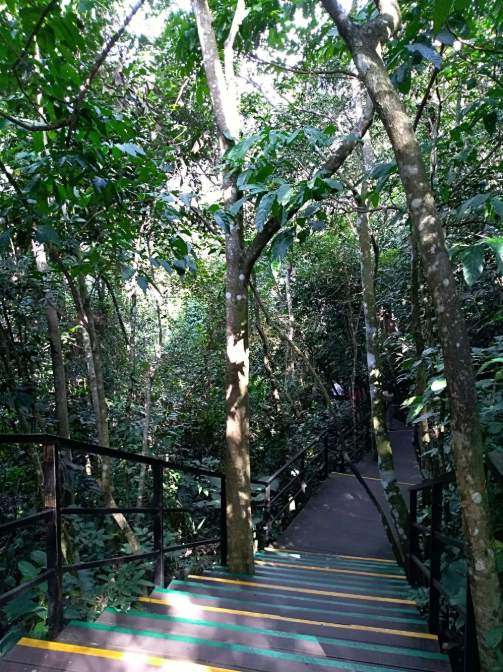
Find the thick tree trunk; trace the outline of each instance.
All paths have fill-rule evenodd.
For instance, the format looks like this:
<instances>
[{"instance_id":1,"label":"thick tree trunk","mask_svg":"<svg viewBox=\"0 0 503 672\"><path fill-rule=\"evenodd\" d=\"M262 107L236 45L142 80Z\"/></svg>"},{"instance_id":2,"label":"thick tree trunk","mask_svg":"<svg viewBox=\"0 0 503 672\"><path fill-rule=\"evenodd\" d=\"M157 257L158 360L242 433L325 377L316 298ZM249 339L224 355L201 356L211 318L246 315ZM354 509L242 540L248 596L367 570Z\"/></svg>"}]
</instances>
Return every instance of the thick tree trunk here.
<instances>
[{"instance_id":1,"label":"thick tree trunk","mask_svg":"<svg viewBox=\"0 0 503 672\"><path fill-rule=\"evenodd\" d=\"M249 357L248 289L249 273L244 270L244 252L243 223L239 217L226 236L226 328L227 350L226 381L226 438L227 452L226 467L227 489L228 562L231 573L254 574L251 509L251 481L249 451L249 412L248 403ZM231 145L227 135L237 138L239 133L239 119L235 92L229 93L226 83L213 28L211 14L207 0L192 0L210 95L217 126L221 153L225 152ZM228 209L237 201L236 176L223 180L224 206ZM232 39L226 43L226 58L228 69L232 68L232 52L240 21L235 21L231 30ZM241 1L238 6L239 15L243 17L244 5ZM233 79L233 72L226 72L229 81Z\"/></svg>"},{"instance_id":2,"label":"thick tree trunk","mask_svg":"<svg viewBox=\"0 0 503 672\"><path fill-rule=\"evenodd\" d=\"M362 186L362 196L357 214L357 227L360 251L363 300L365 323L368 371L371 401L372 425L378 457L378 465L382 486L389 505L396 532L404 557L407 557L409 548L408 536L409 532L409 516L407 506L400 491L395 472L391 445L387 426L383 392L382 369L379 341L378 324L374 287L374 266L372 258L372 245L368 214L368 208L365 204L365 182ZM363 147L363 154L365 170L371 170L373 163L372 151L369 138L365 135ZM360 102L356 99L357 107Z\"/></svg>"},{"instance_id":3,"label":"thick tree trunk","mask_svg":"<svg viewBox=\"0 0 503 672\"><path fill-rule=\"evenodd\" d=\"M364 25L356 26L338 0L322 0L352 54L354 62L385 128L394 152L433 300L443 354L451 416L452 442L458 488L461 504L469 574L473 600L482 672L489 672L497 666L497 652L488 648L486 638L490 628L501 623L500 592L485 476L478 403L467 330L459 301L441 224L435 205L434 197L411 121L379 55L380 48L401 26L401 18L398 3L394 0L378 0L377 5L380 15Z\"/></svg>"}]
</instances>

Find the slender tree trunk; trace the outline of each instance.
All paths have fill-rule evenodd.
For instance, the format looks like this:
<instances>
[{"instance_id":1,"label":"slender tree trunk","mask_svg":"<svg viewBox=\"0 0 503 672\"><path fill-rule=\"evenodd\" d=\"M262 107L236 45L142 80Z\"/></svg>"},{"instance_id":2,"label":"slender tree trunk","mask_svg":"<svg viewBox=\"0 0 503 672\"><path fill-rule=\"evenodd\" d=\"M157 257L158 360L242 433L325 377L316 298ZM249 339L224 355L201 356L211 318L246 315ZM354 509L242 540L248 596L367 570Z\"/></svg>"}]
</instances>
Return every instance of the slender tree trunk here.
<instances>
[{"instance_id":1,"label":"slender tree trunk","mask_svg":"<svg viewBox=\"0 0 503 672\"><path fill-rule=\"evenodd\" d=\"M420 301L419 288L420 266L419 251L415 232L412 229L411 236L411 319L413 336L416 352L416 358L418 361L422 359L422 354L425 348L422 330L420 312ZM424 479L431 476L430 462L426 454L430 448L430 436L428 423L428 419L423 419L418 424L418 438L420 454L420 461L419 466ZM416 396L423 396L426 390L426 372L424 364L421 362L416 368ZM425 405L421 411L421 415L425 415L428 411Z\"/></svg>"},{"instance_id":2,"label":"slender tree trunk","mask_svg":"<svg viewBox=\"0 0 503 672\"><path fill-rule=\"evenodd\" d=\"M99 439L102 446L110 447L108 423L108 411L105 394L104 382L98 343L90 300L84 276L79 274L78 281L80 301L77 307L78 312L83 312L87 325L87 330L83 329L84 346L87 350L88 371L94 370L94 375L90 382ZM118 508L113 495L113 490L111 470L111 457L102 456L102 476L100 487L102 496L108 508ZM141 549L135 535L123 514L116 513L112 516L125 535L133 553L139 553Z\"/></svg>"},{"instance_id":3,"label":"slender tree trunk","mask_svg":"<svg viewBox=\"0 0 503 672\"><path fill-rule=\"evenodd\" d=\"M382 486L389 505L397 536L404 556L408 555L409 516L407 506L400 491L395 472L391 445L387 426L383 392L381 355L379 344L378 323L374 287L374 266L372 258L372 246L368 212L368 207L365 203L366 187L365 181L362 186L362 193L357 215L357 228L360 250L361 270L365 323L368 371L371 403L372 425L378 457L378 465ZM363 155L365 170L369 171L373 165L373 158L369 137L365 136L363 140ZM358 91L355 97L356 106L360 107Z\"/></svg>"},{"instance_id":4,"label":"slender tree trunk","mask_svg":"<svg viewBox=\"0 0 503 672\"><path fill-rule=\"evenodd\" d=\"M142 444L142 455L148 455L149 439L149 434L151 418L152 396L153 375L148 374L145 390L145 413ZM142 507L145 487L146 469L146 465L142 463L140 470L140 476L137 497L137 507Z\"/></svg>"},{"instance_id":5,"label":"slender tree trunk","mask_svg":"<svg viewBox=\"0 0 503 672\"><path fill-rule=\"evenodd\" d=\"M360 26L355 25L338 0L320 0L336 24L340 35L346 43L386 131L394 152L433 300L443 354L451 416L452 443L462 515L482 672L490 672L498 665L496 652L487 646L486 640L489 630L501 622L500 591L485 475L478 404L468 336L440 220L435 206L434 197L411 121L379 55L381 46L401 27L400 9L396 0L377 0L379 16Z\"/></svg>"},{"instance_id":6,"label":"slender tree trunk","mask_svg":"<svg viewBox=\"0 0 503 672\"><path fill-rule=\"evenodd\" d=\"M268 340L261 323L260 314L260 310L257 302L255 300L255 326L262 342L263 356L263 361L265 370L271 386L271 390L275 405L277 414L282 426L284 423L284 419L279 390L276 381L269 359L269 347Z\"/></svg>"},{"instance_id":7,"label":"slender tree trunk","mask_svg":"<svg viewBox=\"0 0 503 672\"><path fill-rule=\"evenodd\" d=\"M129 378L125 413L126 417L126 425L128 430L129 430L131 419L131 410L135 384L136 362L136 333L137 311L137 295L134 289L131 296L130 326L129 347L129 362L130 366L129 371Z\"/></svg>"}]
</instances>

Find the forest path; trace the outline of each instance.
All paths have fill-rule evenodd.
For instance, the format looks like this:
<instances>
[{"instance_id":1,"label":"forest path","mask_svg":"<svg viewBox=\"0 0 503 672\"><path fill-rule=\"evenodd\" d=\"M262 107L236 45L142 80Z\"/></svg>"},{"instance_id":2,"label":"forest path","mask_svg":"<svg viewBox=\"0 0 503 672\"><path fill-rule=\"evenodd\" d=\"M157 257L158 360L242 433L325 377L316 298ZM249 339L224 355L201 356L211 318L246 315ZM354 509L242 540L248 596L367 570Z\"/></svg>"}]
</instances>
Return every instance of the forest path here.
<instances>
[{"instance_id":1,"label":"forest path","mask_svg":"<svg viewBox=\"0 0 503 672\"><path fill-rule=\"evenodd\" d=\"M252 577L232 574L217 566L201 575L189 575L186 580L173 580L167 589L156 588L148 598L141 598L137 609L122 614L107 608L95 624L72 620L54 643L23 638L0 663L0 672L47 672L54 669L75 672L141 672L158 668L180 672L305 672L307 668L353 672L450 672L448 657L440 653L437 637L428 632L427 624L420 617L404 573L393 560L379 517L359 482L351 476L332 473L278 541L279 548L270 548L256 554L256 574ZM392 437L398 476L404 484L418 480L408 431L401 428ZM376 463L367 458L358 465L380 498Z\"/></svg>"}]
</instances>

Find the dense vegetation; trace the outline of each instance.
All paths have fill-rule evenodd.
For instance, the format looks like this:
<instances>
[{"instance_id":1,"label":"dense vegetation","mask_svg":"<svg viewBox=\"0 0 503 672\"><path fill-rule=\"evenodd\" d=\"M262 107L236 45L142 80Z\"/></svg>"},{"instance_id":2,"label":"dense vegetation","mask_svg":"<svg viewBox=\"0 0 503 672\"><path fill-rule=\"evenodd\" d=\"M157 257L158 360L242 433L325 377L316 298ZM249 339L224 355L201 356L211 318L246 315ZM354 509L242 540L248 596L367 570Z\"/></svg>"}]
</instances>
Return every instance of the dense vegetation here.
<instances>
[{"instance_id":1,"label":"dense vegetation","mask_svg":"<svg viewBox=\"0 0 503 672\"><path fill-rule=\"evenodd\" d=\"M503 450L503 232L503 84L501 39L503 11L496 0L425 0L395 3L359 4L350 10L335 2L259 0L209 3L194 0L192 10L163 2L122 6L114 1L4 0L0 20L0 433L47 432L228 472L230 564L234 571L253 573L251 500L264 497L250 488L250 475L266 476L329 422L350 427L354 394L372 407L376 452L402 555L407 556L407 510L396 483L383 406L383 386L393 386L396 401L417 429L418 467L425 479L456 468L460 498L453 507L465 532L468 559L446 553L443 569L454 583L470 572L483 672L501 667L503 630L498 570L503 568L502 494L496 485L485 486L483 453ZM135 506L150 500L150 474L115 460L97 460L67 455L61 472L66 505ZM94 618L107 603L125 610L150 583L149 563L65 574L66 617ZM67 561L89 560L152 548L151 523L140 515L133 520L73 517L63 531ZM38 446L0 446L0 524L41 508L41 456ZM164 484L166 505L210 506L210 514L175 514L165 520L165 539L189 539L217 530L218 484L172 471ZM25 531L0 541L0 594L44 568L43 532ZM43 589L14 600L0 615L3 651L24 632L45 637L46 600ZM169 559L172 575L197 566L215 547ZM335 380L346 390L346 400L327 403Z\"/></svg>"}]
</instances>

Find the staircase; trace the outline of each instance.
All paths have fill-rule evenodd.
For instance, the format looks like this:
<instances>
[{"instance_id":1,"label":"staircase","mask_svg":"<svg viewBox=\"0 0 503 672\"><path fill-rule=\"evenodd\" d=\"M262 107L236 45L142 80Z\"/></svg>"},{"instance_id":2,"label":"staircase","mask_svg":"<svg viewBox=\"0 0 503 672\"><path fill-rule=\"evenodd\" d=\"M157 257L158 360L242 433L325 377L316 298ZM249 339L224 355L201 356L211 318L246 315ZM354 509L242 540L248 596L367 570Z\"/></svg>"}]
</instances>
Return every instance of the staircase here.
<instances>
[{"instance_id":1,"label":"staircase","mask_svg":"<svg viewBox=\"0 0 503 672\"><path fill-rule=\"evenodd\" d=\"M385 672L412 671L450 672L449 657L440 653L437 637L429 633L426 622L420 618L403 571L391 560L268 548L256 554L256 573L254 577L235 575L218 566L202 575L189 575L185 581L173 580L167 589L156 588L149 597L141 598L136 609L124 614L107 608L96 623L71 621L54 642L23 638L0 662L0 672L42 672L50 670L67 670L73 672L143 672L156 667L179 672L227 672L234 670L265 672L303 672L307 667L358 672Z\"/></svg>"}]
</instances>

